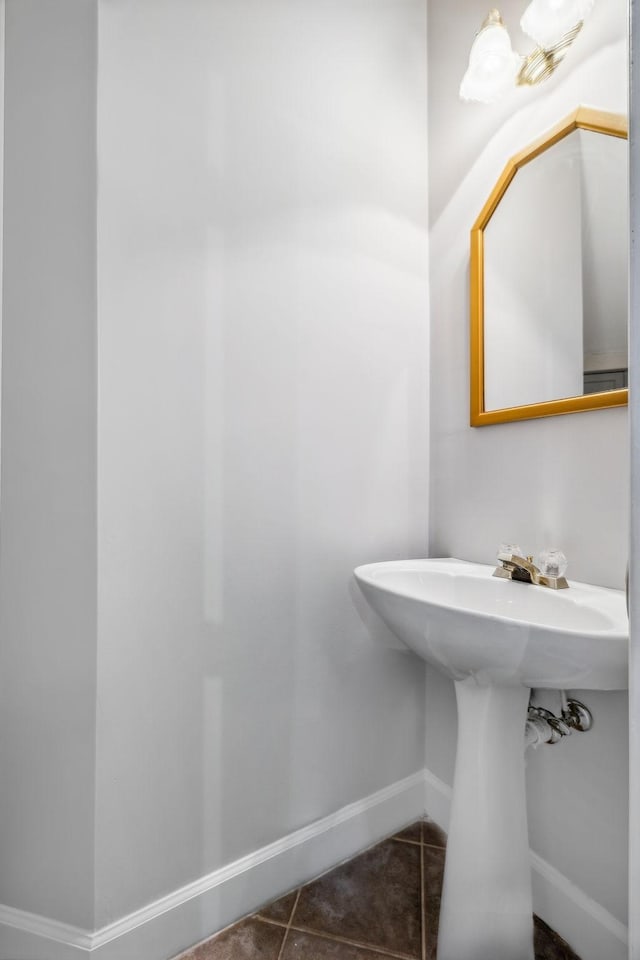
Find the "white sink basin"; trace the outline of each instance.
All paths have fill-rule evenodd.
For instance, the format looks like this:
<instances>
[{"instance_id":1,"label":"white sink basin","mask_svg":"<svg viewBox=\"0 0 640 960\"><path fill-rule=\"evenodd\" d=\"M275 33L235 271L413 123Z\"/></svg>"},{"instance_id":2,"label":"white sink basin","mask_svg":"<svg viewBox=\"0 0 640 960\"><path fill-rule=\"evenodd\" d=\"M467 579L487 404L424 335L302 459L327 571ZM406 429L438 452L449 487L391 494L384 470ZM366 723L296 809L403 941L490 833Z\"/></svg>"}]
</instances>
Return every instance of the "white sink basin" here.
<instances>
[{"instance_id":1,"label":"white sink basin","mask_svg":"<svg viewBox=\"0 0 640 960\"><path fill-rule=\"evenodd\" d=\"M354 573L369 603L390 628L410 648L455 681L472 675L479 684L519 684L536 688L627 689L628 657L628 625L624 592L571 581L569 589L557 590L492 577L494 567L449 558L382 562L358 567Z\"/></svg>"},{"instance_id":2,"label":"white sink basin","mask_svg":"<svg viewBox=\"0 0 640 960\"><path fill-rule=\"evenodd\" d=\"M356 568L355 576L368 602L396 635L426 661L454 680L458 709L458 742L438 940L438 960L533 960L532 904L524 771L524 732L531 687L613 690L627 688L628 626L624 592L573 582L563 591L492 577L494 567L449 558L376 563Z\"/></svg>"}]
</instances>

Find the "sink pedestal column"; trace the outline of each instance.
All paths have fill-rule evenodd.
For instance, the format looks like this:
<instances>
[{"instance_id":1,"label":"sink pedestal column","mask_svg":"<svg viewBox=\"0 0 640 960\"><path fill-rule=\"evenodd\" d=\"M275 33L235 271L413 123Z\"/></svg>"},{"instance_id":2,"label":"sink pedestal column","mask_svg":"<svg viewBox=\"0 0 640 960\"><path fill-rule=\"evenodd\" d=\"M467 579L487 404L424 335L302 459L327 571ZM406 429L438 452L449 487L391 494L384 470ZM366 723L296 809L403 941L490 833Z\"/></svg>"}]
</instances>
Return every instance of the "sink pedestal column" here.
<instances>
[{"instance_id":1,"label":"sink pedestal column","mask_svg":"<svg viewBox=\"0 0 640 960\"><path fill-rule=\"evenodd\" d=\"M455 683L458 708L458 737L454 784L438 941L437 960L534 960L531 881L524 774L525 728L530 690L522 686L479 686L472 679Z\"/></svg>"}]
</instances>

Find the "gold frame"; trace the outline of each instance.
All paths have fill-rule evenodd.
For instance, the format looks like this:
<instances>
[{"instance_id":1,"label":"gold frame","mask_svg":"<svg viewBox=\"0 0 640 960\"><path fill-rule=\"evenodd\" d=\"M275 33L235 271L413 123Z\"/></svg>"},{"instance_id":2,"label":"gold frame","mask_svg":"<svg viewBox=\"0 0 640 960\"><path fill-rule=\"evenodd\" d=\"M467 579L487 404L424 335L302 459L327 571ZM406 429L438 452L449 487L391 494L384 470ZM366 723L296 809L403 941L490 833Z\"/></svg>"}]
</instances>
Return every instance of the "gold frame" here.
<instances>
[{"instance_id":1,"label":"gold frame","mask_svg":"<svg viewBox=\"0 0 640 960\"><path fill-rule=\"evenodd\" d=\"M579 108L544 135L510 159L471 230L470 293L471 326L470 333L470 398L471 426L480 426L626 405L628 401L628 388L488 411L484 409L484 231L502 198L518 170L576 129L584 129L628 140L628 126L626 116L583 107Z\"/></svg>"}]
</instances>

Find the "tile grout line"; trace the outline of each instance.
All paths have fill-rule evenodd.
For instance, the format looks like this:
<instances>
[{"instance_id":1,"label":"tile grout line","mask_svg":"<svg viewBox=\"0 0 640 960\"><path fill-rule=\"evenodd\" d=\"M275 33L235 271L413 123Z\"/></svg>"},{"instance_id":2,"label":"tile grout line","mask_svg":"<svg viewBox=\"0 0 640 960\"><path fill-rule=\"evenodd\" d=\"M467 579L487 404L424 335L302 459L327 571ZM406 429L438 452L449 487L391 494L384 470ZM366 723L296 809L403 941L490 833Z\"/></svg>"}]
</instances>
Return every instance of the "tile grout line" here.
<instances>
[{"instance_id":1,"label":"tile grout line","mask_svg":"<svg viewBox=\"0 0 640 960\"><path fill-rule=\"evenodd\" d=\"M357 947L357 948L378 953L384 957L389 957L395 960L418 960L414 955L391 951L384 947L351 939L338 934L334 934L300 924L293 924L293 910L291 920L286 923L256 914L252 917L262 923L284 929L285 933L281 950L284 950L284 942L290 930L311 935L323 939ZM277 960L281 960L280 953ZM303 892L301 887L299 893ZM297 904L297 899L294 908Z\"/></svg>"},{"instance_id":2,"label":"tile grout line","mask_svg":"<svg viewBox=\"0 0 640 960\"><path fill-rule=\"evenodd\" d=\"M390 839L394 841L411 845L420 846L425 846L432 849L443 850L443 851L447 848L441 845L429 843L410 840L398 837L391 837Z\"/></svg>"},{"instance_id":3,"label":"tile grout line","mask_svg":"<svg viewBox=\"0 0 640 960\"><path fill-rule=\"evenodd\" d=\"M277 958L277 960L282 960L289 933L298 904L302 891L302 887L300 887L297 892L290 916L285 931Z\"/></svg>"},{"instance_id":4,"label":"tile grout line","mask_svg":"<svg viewBox=\"0 0 640 960\"><path fill-rule=\"evenodd\" d=\"M336 934L329 933L301 925L292 924L291 929L296 932L305 933L323 939L356 947L362 950L377 953L384 957L393 958L393 960L417 960L417 956L400 952L396 952L380 946L352 939Z\"/></svg>"}]
</instances>

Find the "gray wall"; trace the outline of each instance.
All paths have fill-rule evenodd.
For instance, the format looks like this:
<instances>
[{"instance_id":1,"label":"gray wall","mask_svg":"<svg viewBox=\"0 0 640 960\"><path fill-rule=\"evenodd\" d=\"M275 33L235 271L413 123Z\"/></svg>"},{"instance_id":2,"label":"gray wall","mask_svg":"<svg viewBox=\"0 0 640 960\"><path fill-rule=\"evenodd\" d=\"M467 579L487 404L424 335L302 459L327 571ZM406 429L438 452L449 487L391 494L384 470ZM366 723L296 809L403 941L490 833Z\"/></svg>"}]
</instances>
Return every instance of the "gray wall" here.
<instances>
[{"instance_id":1,"label":"gray wall","mask_svg":"<svg viewBox=\"0 0 640 960\"><path fill-rule=\"evenodd\" d=\"M628 550L628 460L627 411L621 409L473 429L468 424L469 230L508 158L581 103L625 113L627 87L626 4L623 0L597 5L564 65L547 84L533 91L517 90L497 107L458 103L457 92L474 32L479 26L471 2L452 5L429 2L429 22L430 254L432 335L431 346L431 553L492 563L499 541L517 541L530 553L558 543L570 558L569 577L616 587L623 586ZM627 696L619 693L584 694L597 722L590 736L531 754L528 763L531 847L622 921L627 911ZM431 671L427 678L427 767L451 784L455 743L455 705L452 685ZM522 5L512 0L500 9L508 24L517 27ZM516 27L512 32L517 48L528 49Z\"/></svg>"},{"instance_id":2,"label":"gray wall","mask_svg":"<svg viewBox=\"0 0 640 960\"><path fill-rule=\"evenodd\" d=\"M358 562L423 554L427 536L427 425L426 12L422 0L270 0L105 0L99 4L99 617L96 854L97 922L106 922L422 767L424 677L410 654L370 621L350 576Z\"/></svg>"},{"instance_id":3,"label":"gray wall","mask_svg":"<svg viewBox=\"0 0 640 960\"><path fill-rule=\"evenodd\" d=\"M93 881L96 628L96 363L96 178L95 174L96 90L96 4L88 0L7 0L6 34L2 432L2 535L0 549L0 863L0 902L90 928L93 924Z\"/></svg>"}]
</instances>

